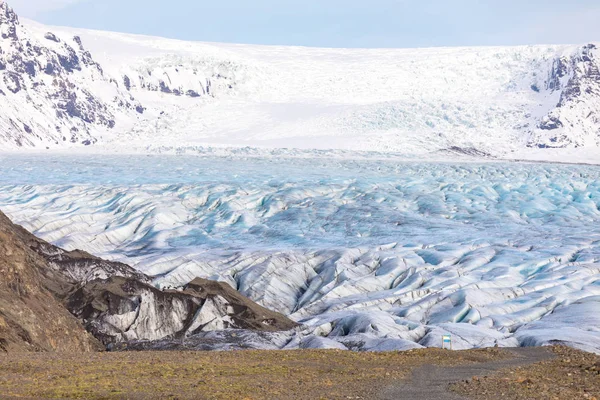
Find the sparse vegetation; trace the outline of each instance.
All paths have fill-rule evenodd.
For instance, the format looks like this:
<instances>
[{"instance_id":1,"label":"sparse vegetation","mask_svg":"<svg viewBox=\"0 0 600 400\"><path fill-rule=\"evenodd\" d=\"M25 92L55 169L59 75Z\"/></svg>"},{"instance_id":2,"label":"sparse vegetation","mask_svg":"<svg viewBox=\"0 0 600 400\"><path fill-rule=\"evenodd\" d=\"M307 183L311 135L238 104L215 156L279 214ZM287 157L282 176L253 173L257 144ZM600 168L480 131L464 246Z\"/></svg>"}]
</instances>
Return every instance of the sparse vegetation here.
<instances>
[{"instance_id":1,"label":"sparse vegetation","mask_svg":"<svg viewBox=\"0 0 600 400\"><path fill-rule=\"evenodd\" d=\"M409 377L411 369L427 363L450 365L487 361L503 358L505 353L496 349L456 352L429 349L404 352L378 353L360 353L340 351L276 351L200 352L138 352L70 354L36 353L0 355L0 393L8 398L65 399L176 399L319 399L376 398L381 388Z\"/></svg>"}]
</instances>

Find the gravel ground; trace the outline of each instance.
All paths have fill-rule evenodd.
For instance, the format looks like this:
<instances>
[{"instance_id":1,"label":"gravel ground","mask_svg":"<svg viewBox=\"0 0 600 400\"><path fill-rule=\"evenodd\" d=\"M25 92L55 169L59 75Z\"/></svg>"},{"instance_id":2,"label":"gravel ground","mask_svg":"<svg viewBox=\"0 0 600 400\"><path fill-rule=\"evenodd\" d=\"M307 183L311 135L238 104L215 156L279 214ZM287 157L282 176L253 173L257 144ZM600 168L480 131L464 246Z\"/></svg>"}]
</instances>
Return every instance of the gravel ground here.
<instances>
[{"instance_id":1,"label":"gravel ground","mask_svg":"<svg viewBox=\"0 0 600 400\"><path fill-rule=\"evenodd\" d=\"M139 352L72 354L53 354L49 353L0 355L0 398L71 399L75 398L96 399L330 399L376 399L381 388L409 377L412 369L429 363L448 366L486 362L506 358L506 353L495 349L460 352L453 352L435 349L405 352L379 353L360 353L343 351L262 351L210 352Z\"/></svg>"},{"instance_id":2,"label":"gravel ground","mask_svg":"<svg viewBox=\"0 0 600 400\"><path fill-rule=\"evenodd\" d=\"M263 399L373 399L432 398L517 399L600 399L600 361L598 356L560 347L551 349L487 349L455 352L437 349L423 349L404 352L376 353L360 353L344 351L241 351L219 352L138 352L71 354L41 353L0 353L0 399ZM524 367L515 367L539 360L542 352L556 352L556 358ZM436 397L429 397L428 387L438 386ZM461 381L450 386L456 393L448 393L448 382Z\"/></svg>"},{"instance_id":3,"label":"gravel ground","mask_svg":"<svg viewBox=\"0 0 600 400\"><path fill-rule=\"evenodd\" d=\"M474 399L496 399L500 398L529 400L540 399L548 400L553 399L561 400L566 399L572 400L585 399L600 399L600 356L593 354L581 352L565 347L554 347L555 358L551 360L513 369L506 369L488 376L479 376L450 386L452 391Z\"/></svg>"},{"instance_id":4,"label":"gravel ground","mask_svg":"<svg viewBox=\"0 0 600 400\"><path fill-rule=\"evenodd\" d=\"M405 382L397 382L393 385L384 388L379 397L382 400L458 400L466 398L449 390L449 386L454 383L471 378L475 375L484 376L506 368L514 368L527 365L554 358L555 356L550 348L542 347L519 348L502 349L509 357L499 360L492 360L481 363L449 366L443 366L430 364L414 369L409 380Z\"/></svg>"}]
</instances>

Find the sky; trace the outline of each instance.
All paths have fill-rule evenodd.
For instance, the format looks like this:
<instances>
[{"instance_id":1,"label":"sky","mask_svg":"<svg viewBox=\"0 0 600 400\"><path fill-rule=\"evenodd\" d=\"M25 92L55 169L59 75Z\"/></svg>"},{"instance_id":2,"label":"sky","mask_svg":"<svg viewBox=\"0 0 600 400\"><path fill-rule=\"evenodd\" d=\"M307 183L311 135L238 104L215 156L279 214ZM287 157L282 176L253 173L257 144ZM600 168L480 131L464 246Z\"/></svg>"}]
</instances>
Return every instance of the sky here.
<instances>
[{"instance_id":1,"label":"sky","mask_svg":"<svg viewBox=\"0 0 600 400\"><path fill-rule=\"evenodd\" d=\"M6 0L20 15L46 24L143 34L188 40L219 42L312 46L323 47L419 47L542 44L577 44L600 40L600 0L419 0L211 0Z\"/></svg>"}]
</instances>

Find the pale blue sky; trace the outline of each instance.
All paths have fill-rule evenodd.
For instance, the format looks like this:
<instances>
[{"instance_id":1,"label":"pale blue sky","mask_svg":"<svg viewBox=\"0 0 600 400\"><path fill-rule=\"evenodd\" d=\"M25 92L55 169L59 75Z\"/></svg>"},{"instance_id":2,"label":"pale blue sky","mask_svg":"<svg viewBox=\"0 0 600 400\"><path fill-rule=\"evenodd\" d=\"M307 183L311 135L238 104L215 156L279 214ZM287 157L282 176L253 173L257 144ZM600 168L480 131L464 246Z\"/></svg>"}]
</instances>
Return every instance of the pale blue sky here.
<instances>
[{"instance_id":1,"label":"pale blue sky","mask_svg":"<svg viewBox=\"0 0 600 400\"><path fill-rule=\"evenodd\" d=\"M7 0L21 15L48 24L155 35L190 40L244 43L275 44L338 47L400 47L582 43L600 40L600 0L506 0L502 1L452 0L300 0L296 1L280 0Z\"/></svg>"}]
</instances>

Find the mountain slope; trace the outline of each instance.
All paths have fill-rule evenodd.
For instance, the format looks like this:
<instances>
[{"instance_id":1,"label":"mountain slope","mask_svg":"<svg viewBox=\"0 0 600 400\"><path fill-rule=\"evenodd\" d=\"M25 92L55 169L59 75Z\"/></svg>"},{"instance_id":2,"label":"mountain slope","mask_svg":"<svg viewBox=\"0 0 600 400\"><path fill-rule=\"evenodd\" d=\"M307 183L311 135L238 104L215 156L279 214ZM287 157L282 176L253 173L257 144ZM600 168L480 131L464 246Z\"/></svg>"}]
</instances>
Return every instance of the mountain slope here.
<instances>
[{"instance_id":1,"label":"mountain slope","mask_svg":"<svg viewBox=\"0 0 600 400\"><path fill-rule=\"evenodd\" d=\"M532 132L528 145L544 148L549 147L569 147L598 146L600 142L600 53L596 45L589 44L582 47L572 54L563 56L554 60L550 75L544 82L546 90L552 96L560 96L557 104L538 124L536 130Z\"/></svg>"},{"instance_id":2,"label":"mountain slope","mask_svg":"<svg viewBox=\"0 0 600 400\"><path fill-rule=\"evenodd\" d=\"M140 104L124 90L120 90L104 73L102 68L85 48L80 38L76 36L60 38L50 32L35 36L23 26L14 12L5 2L0 2L0 102L3 111L0 117L0 141L9 146L26 147L55 146L67 143L90 146L98 141L103 131L114 128L117 120L122 121L144 111Z\"/></svg>"},{"instance_id":3,"label":"mountain slope","mask_svg":"<svg viewBox=\"0 0 600 400\"><path fill-rule=\"evenodd\" d=\"M281 314L268 310L249 300L224 283L214 282L198 279L192 282L182 291L162 291L140 281L118 277L114 277L107 280L95 281L84 286L70 295L67 306L72 313L84 321L86 328L105 344L121 343L137 340L159 340L167 338L183 338L206 332L221 331L227 329L241 329L259 332L273 332L290 330L298 325Z\"/></svg>"},{"instance_id":4,"label":"mountain slope","mask_svg":"<svg viewBox=\"0 0 600 400\"><path fill-rule=\"evenodd\" d=\"M69 289L69 284L47 266L44 259L30 250L21 237L19 228L14 225L0 212L0 351L88 351L101 349L99 344L63 306L55 296L59 293Z\"/></svg>"},{"instance_id":5,"label":"mountain slope","mask_svg":"<svg viewBox=\"0 0 600 400\"><path fill-rule=\"evenodd\" d=\"M5 2L0 2L2 33L0 61L0 104L5 111L0 128L0 139L4 148L81 146L93 144L99 150L181 151L199 146L237 146L322 148L387 151L416 155L450 149L502 156L516 151L555 148L586 148L597 151L600 140L600 123L597 111L600 106L599 53L595 45L409 49L327 49L199 43L123 34L44 26L31 21L21 24Z\"/></svg>"},{"instance_id":6,"label":"mountain slope","mask_svg":"<svg viewBox=\"0 0 600 400\"><path fill-rule=\"evenodd\" d=\"M0 213L0 351L88 351L101 349L99 343L83 329L82 325L105 345L133 340L156 340L191 336L199 333L230 329L240 329L256 332L274 332L293 329L297 324L280 314L266 309L244 297L226 284L197 279L181 291L161 291L150 285L150 278L124 264L105 261L80 251L68 252L42 241L20 227L13 225L4 214Z\"/></svg>"}]
</instances>

